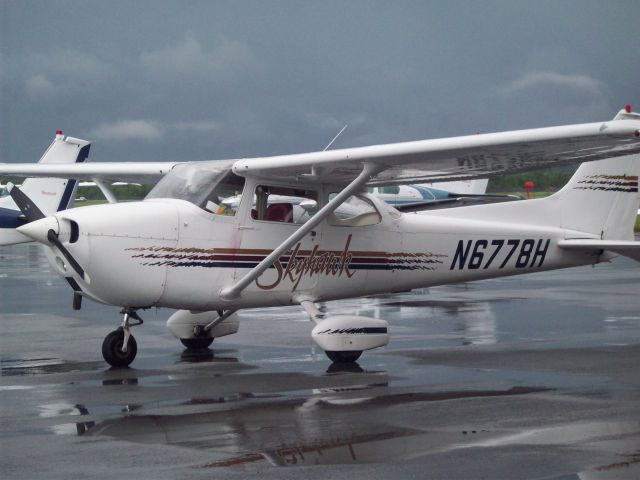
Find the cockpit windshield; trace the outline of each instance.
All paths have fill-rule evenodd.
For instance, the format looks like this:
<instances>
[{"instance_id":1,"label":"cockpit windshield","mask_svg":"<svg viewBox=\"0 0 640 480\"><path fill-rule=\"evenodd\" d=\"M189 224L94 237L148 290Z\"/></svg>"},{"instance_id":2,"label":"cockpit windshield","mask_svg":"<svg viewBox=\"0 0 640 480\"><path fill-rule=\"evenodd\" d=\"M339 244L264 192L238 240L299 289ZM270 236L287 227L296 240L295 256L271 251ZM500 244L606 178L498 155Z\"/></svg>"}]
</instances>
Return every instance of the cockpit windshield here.
<instances>
[{"instance_id":1,"label":"cockpit windshield","mask_svg":"<svg viewBox=\"0 0 640 480\"><path fill-rule=\"evenodd\" d=\"M237 195L241 193L244 186L244 178L236 176L231 170L234 161L207 161L203 162L190 162L177 165L166 175L158 183L147 195L146 199L161 198L170 198L186 200L210 212L228 215L232 215L236 212L223 211L219 208L224 200Z\"/></svg>"}]
</instances>

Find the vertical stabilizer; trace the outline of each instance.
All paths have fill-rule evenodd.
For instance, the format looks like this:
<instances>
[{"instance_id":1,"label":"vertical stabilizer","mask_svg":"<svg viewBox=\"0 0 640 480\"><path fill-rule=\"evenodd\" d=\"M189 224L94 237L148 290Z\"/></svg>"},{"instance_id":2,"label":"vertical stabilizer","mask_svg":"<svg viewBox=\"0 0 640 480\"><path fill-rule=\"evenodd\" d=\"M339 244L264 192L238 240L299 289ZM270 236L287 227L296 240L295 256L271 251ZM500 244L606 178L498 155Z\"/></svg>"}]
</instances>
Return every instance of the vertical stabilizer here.
<instances>
[{"instance_id":1,"label":"vertical stabilizer","mask_svg":"<svg viewBox=\"0 0 640 480\"><path fill-rule=\"evenodd\" d=\"M560 226L568 229L590 233L598 236L602 239L619 240L630 240L634 239L633 230L640 201L638 190L638 179L640 175L640 155L629 156L591 162L582 164L564 188L554 195L545 200L556 204L560 217Z\"/></svg>"}]
</instances>

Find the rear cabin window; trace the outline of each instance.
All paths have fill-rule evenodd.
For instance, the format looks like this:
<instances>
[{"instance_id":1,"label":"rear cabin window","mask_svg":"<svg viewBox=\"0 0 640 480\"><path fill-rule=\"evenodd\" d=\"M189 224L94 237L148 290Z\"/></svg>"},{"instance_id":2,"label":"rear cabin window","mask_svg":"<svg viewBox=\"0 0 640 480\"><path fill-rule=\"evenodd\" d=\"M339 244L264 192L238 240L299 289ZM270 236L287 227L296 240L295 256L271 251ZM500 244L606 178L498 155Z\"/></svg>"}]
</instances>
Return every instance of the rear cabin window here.
<instances>
[{"instance_id":1,"label":"rear cabin window","mask_svg":"<svg viewBox=\"0 0 640 480\"><path fill-rule=\"evenodd\" d=\"M328 218L328 224L335 226L361 226L374 225L380 223L381 219L380 213L370 200L365 197L357 195L353 195L338 207ZM329 195L330 201L336 194Z\"/></svg>"},{"instance_id":2,"label":"rear cabin window","mask_svg":"<svg viewBox=\"0 0 640 480\"><path fill-rule=\"evenodd\" d=\"M255 189L254 201L251 211L251 216L254 220L271 222L290 223L299 225L303 224L316 213L318 206L318 193L312 190L300 189L295 188L264 185L260 185Z\"/></svg>"}]
</instances>

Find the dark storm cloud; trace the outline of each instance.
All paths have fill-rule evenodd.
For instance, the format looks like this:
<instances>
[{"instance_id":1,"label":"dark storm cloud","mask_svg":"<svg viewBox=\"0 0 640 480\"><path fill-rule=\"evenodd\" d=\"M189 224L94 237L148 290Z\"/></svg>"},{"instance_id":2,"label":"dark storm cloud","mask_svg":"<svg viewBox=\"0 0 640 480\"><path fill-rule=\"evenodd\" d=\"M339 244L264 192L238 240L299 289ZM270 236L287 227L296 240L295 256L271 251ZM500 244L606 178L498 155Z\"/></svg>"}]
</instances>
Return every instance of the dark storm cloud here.
<instances>
[{"instance_id":1,"label":"dark storm cloud","mask_svg":"<svg viewBox=\"0 0 640 480\"><path fill-rule=\"evenodd\" d=\"M92 160L183 160L239 157L321 149L346 122L351 125L335 146L348 146L608 119L626 102L640 104L637 29L640 13L636 2L307 2L170 2L6 1L1 4L2 69L0 161L32 161L38 158L56 128L64 128L65 133L94 141Z\"/></svg>"}]
</instances>

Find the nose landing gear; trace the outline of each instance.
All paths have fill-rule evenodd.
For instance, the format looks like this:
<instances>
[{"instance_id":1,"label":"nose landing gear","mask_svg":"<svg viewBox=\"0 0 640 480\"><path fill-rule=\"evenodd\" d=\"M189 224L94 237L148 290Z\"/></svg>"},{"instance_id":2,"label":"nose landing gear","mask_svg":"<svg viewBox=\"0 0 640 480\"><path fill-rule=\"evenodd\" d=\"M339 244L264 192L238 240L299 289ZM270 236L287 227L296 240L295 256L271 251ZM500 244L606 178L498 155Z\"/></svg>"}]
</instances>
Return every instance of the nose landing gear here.
<instances>
[{"instance_id":1,"label":"nose landing gear","mask_svg":"<svg viewBox=\"0 0 640 480\"><path fill-rule=\"evenodd\" d=\"M132 363L137 353L137 343L130 331L131 327L141 325L144 321L137 315L136 310L128 307L122 310L124 317L121 326L116 330L109 333L105 338L102 345L102 351L103 357L107 363L114 367L126 367ZM131 324L130 319L136 320L138 322Z\"/></svg>"}]
</instances>

